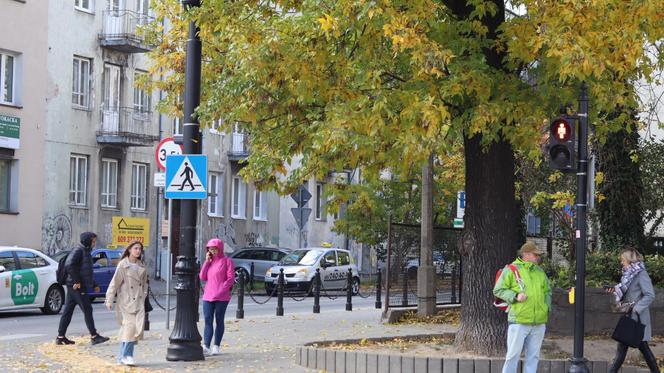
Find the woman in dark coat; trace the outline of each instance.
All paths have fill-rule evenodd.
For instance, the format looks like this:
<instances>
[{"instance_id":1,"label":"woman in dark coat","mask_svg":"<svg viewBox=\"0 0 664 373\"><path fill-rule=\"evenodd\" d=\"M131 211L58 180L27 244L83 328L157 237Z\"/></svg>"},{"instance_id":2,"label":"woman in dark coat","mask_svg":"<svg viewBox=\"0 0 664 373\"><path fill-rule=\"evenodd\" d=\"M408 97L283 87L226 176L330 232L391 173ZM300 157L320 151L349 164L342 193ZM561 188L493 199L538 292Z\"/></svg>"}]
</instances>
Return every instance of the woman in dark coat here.
<instances>
[{"instance_id":1,"label":"woman in dark coat","mask_svg":"<svg viewBox=\"0 0 664 373\"><path fill-rule=\"evenodd\" d=\"M648 344L652 336L651 321L649 307L655 298L654 289L650 278L645 268L642 255L635 249L630 247L622 250L620 257L623 270L623 274L621 278L621 282L607 290L614 294L618 307L625 311L632 310L631 317L635 320L639 320L645 327L644 336L642 341L638 348L642 353L651 372L652 373L660 373L655 357ZM628 346L618 342L617 350L613 362L609 368L609 373L617 373L620 369L626 357Z\"/></svg>"}]
</instances>

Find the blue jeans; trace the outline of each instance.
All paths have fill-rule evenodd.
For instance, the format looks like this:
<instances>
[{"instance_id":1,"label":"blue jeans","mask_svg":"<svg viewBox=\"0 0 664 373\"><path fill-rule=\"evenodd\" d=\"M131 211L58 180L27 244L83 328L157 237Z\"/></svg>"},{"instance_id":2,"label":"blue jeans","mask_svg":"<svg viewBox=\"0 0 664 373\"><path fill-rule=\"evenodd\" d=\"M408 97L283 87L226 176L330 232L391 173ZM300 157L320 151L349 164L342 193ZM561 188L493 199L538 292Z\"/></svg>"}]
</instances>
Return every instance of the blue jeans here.
<instances>
[{"instance_id":1,"label":"blue jeans","mask_svg":"<svg viewBox=\"0 0 664 373\"><path fill-rule=\"evenodd\" d=\"M133 357L134 348L135 342L121 342L120 345L120 352L118 357L118 361L120 361L123 357L127 357L128 356Z\"/></svg>"},{"instance_id":2,"label":"blue jeans","mask_svg":"<svg viewBox=\"0 0 664 373\"><path fill-rule=\"evenodd\" d=\"M541 346L544 338L545 330L545 324L530 325L524 324L510 324L508 328L507 339L507 351L503 368L502 373L516 373L522 350L525 348L525 357L523 369L523 373L536 373L539 360Z\"/></svg>"},{"instance_id":3,"label":"blue jeans","mask_svg":"<svg viewBox=\"0 0 664 373\"><path fill-rule=\"evenodd\" d=\"M214 330L215 343L216 347L220 345L224 332L224 319L226 310L229 302L227 301L203 301L203 308L205 324L204 333L204 345L209 349L213 333L213 318L216 318L216 326Z\"/></svg>"}]
</instances>

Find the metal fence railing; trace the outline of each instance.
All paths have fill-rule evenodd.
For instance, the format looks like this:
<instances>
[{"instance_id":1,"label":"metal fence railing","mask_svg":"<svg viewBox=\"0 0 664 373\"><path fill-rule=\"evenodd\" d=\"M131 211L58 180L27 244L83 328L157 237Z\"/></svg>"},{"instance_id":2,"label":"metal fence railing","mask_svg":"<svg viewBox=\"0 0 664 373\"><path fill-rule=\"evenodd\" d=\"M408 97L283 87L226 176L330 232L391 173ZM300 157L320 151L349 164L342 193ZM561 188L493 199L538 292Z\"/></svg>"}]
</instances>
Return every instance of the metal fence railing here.
<instances>
[{"instance_id":1,"label":"metal fence railing","mask_svg":"<svg viewBox=\"0 0 664 373\"><path fill-rule=\"evenodd\" d=\"M138 111L132 108L121 107L115 108L105 107L101 109L101 123L100 130L96 132L98 137L120 137L135 141L144 142L152 142L158 140L158 136L154 133L155 131L151 123L152 112Z\"/></svg>"},{"instance_id":2,"label":"metal fence railing","mask_svg":"<svg viewBox=\"0 0 664 373\"><path fill-rule=\"evenodd\" d=\"M98 36L103 40L126 40L133 43L142 43L145 41L140 31L140 28L154 21L154 17L133 11L124 9L118 10L107 10L103 12L103 20L102 33Z\"/></svg>"}]
</instances>

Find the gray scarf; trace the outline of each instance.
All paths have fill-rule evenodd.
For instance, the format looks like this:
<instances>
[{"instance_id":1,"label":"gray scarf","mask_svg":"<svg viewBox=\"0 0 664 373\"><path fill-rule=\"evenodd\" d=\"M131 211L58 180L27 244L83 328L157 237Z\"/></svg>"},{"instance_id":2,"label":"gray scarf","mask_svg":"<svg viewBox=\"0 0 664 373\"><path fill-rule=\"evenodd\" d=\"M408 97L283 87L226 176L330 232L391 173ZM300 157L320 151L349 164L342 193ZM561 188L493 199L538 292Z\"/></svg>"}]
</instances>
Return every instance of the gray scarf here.
<instances>
[{"instance_id":1,"label":"gray scarf","mask_svg":"<svg viewBox=\"0 0 664 373\"><path fill-rule=\"evenodd\" d=\"M632 281L641 271L645 270L644 263L641 261L630 264L627 268L623 269L623 274L620 283L616 284L614 288L615 292L616 302L620 302L622 299Z\"/></svg>"}]
</instances>

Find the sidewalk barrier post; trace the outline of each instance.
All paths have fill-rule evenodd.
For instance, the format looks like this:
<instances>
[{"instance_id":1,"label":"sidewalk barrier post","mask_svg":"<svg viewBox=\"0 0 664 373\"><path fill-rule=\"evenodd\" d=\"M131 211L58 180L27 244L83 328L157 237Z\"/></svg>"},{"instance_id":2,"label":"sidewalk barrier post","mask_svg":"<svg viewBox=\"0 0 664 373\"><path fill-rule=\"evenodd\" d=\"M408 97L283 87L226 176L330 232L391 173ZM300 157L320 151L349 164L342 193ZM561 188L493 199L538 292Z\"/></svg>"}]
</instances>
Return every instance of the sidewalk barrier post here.
<instances>
[{"instance_id":1,"label":"sidewalk barrier post","mask_svg":"<svg viewBox=\"0 0 664 373\"><path fill-rule=\"evenodd\" d=\"M380 268L378 268L378 270L376 282L376 297L375 308L377 309L382 309L381 292L382 276L382 272Z\"/></svg>"},{"instance_id":2,"label":"sidewalk barrier post","mask_svg":"<svg viewBox=\"0 0 664 373\"><path fill-rule=\"evenodd\" d=\"M347 294L346 311L352 311L352 284L353 280L352 273L352 269L350 268L348 269L347 280Z\"/></svg>"},{"instance_id":3,"label":"sidewalk barrier post","mask_svg":"<svg viewBox=\"0 0 664 373\"><path fill-rule=\"evenodd\" d=\"M408 271L407 266L404 266L403 272L402 287L402 306L408 306Z\"/></svg>"},{"instance_id":4,"label":"sidewalk barrier post","mask_svg":"<svg viewBox=\"0 0 664 373\"><path fill-rule=\"evenodd\" d=\"M457 270L457 266L456 262L455 262L452 268L451 275L450 274L451 280L451 303L453 304L457 303L456 290L456 282L457 276L456 274Z\"/></svg>"},{"instance_id":5,"label":"sidewalk barrier post","mask_svg":"<svg viewBox=\"0 0 664 373\"><path fill-rule=\"evenodd\" d=\"M245 288L244 283L245 285L244 271L240 271L240 277L237 302L238 302L236 313L236 319L243 319L244 317L244 308L243 310L244 302L244 296ZM252 267L253 269L253 264Z\"/></svg>"},{"instance_id":6,"label":"sidewalk barrier post","mask_svg":"<svg viewBox=\"0 0 664 373\"><path fill-rule=\"evenodd\" d=\"M281 267L278 279L278 286L277 284L278 296L277 303L276 316L283 316L284 314L283 302L284 290L284 271Z\"/></svg>"},{"instance_id":7,"label":"sidewalk barrier post","mask_svg":"<svg viewBox=\"0 0 664 373\"><path fill-rule=\"evenodd\" d=\"M314 286L314 300L313 313L317 314L320 313L320 293L321 287L320 270L318 267L316 270L316 274L314 278L315 285Z\"/></svg>"},{"instance_id":8,"label":"sidewalk barrier post","mask_svg":"<svg viewBox=\"0 0 664 373\"><path fill-rule=\"evenodd\" d=\"M254 288L255 267L254 263L255 262L251 262L250 271L250 290L253 290Z\"/></svg>"},{"instance_id":9,"label":"sidewalk barrier post","mask_svg":"<svg viewBox=\"0 0 664 373\"><path fill-rule=\"evenodd\" d=\"M150 329L149 312L145 312L144 325L144 331L149 331Z\"/></svg>"}]
</instances>

